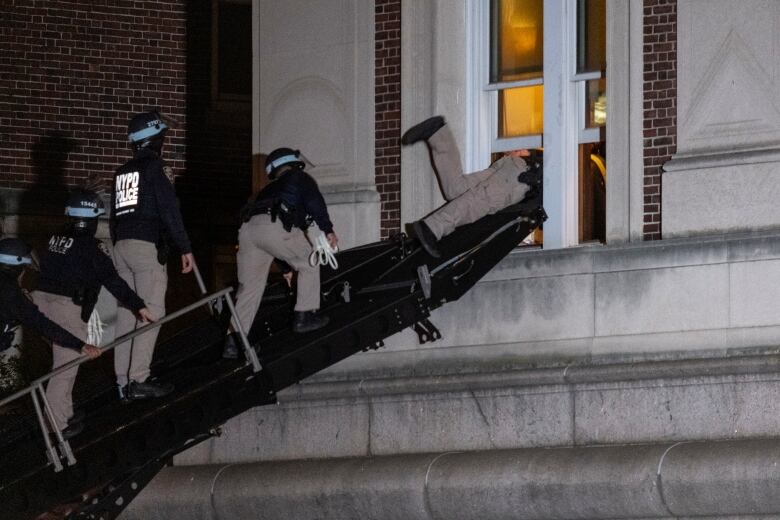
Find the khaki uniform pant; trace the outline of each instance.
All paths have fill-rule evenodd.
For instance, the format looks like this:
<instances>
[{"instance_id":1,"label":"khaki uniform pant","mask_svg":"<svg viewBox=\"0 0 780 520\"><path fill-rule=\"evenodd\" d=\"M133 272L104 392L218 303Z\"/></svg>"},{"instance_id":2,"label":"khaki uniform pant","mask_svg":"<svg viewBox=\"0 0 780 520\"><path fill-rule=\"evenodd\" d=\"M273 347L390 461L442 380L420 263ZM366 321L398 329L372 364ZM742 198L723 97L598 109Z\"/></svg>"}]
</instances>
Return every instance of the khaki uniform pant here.
<instances>
[{"instance_id":1,"label":"khaki uniform pant","mask_svg":"<svg viewBox=\"0 0 780 520\"><path fill-rule=\"evenodd\" d=\"M150 242L139 240L120 240L115 245L113 253L114 261L118 274L144 301L148 309L156 319L162 318L165 313L165 295L167 284L167 276L166 267L158 263L156 246ZM150 368L159 328L155 328L118 346L114 351L115 370L118 385L125 386L129 381L144 382L150 376ZM133 312L120 305L117 315L116 336L118 337L134 330L139 325Z\"/></svg>"},{"instance_id":2,"label":"khaki uniform pant","mask_svg":"<svg viewBox=\"0 0 780 520\"><path fill-rule=\"evenodd\" d=\"M69 297L39 291L35 291L32 295L34 302L43 314L79 339L86 341L87 333L87 324L81 320L81 307L74 304ZM51 378L46 389L46 396L57 424L60 429L67 427L68 420L73 416L72 392L77 375L78 367L75 367ZM81 352L53 343L52 348L53 359L52 368L55 369L79 357Z\"/></svg>"},{"instance_id":3,"label":"khaki uniform pant","mask_svg":"<svg viewBox=\"0 0 780 520\"><path fill-rule=\"evenodd\" d=\"M526 184L518 182L517 176L528 169L524 159L507 156L500 159L484 170L465 175L460 160L460 155L455 141L447 124L428 139L433 161L445 199L450 201L423 220L439 240L460 226L471 223L488 214L492 214L523 199L529 188Z\"/></svg>"},{"instance_id":4,"label":"khaki uniform pant","mask_svg":"<svg viewBox=\"0 0 780 520\"><path fill-rule=\"evenodd\" d=\"M307 262L312 248L304 233L299 228L294 228L289 232L285 231L280 221L272 222L270 215L258 214L242 225L239 231L239 248L237 256L237 265L239 286L237 293L236 310L243 329L248 333L258 309L265 289L269 268L274 258L284 260L298 272L296 311L306 311L318 309L320 305L320 265L313 267Z\"/></svg>"}]
</instances>

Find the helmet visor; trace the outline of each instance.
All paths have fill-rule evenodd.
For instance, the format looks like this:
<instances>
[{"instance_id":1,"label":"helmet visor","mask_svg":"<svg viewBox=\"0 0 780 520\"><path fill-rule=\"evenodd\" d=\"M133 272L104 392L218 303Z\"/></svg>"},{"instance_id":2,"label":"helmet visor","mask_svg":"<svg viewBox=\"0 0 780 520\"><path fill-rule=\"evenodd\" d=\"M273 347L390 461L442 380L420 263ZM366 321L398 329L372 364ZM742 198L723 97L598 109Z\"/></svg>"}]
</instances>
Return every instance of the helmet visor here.
<instances>
[{"instance_id":1,"label":"helmet visor","mask_svg":"<svg viewBox=\"0 0 780 520\"><path fill-rule=\"evenodd\" d=\"M307 168L311 168L315 167L315 164L308 159L303 153L299 151L298 156L299 160L304 163Z\"/></svg>"}]
</instances>

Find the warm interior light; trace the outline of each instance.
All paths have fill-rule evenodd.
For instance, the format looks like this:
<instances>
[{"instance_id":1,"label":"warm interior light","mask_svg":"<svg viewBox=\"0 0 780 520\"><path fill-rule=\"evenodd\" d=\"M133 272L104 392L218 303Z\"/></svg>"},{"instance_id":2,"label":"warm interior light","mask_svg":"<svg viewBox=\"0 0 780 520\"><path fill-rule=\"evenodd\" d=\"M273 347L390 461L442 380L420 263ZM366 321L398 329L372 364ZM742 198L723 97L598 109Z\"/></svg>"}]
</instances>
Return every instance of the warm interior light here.
<instances>
[{"instance_id":1,"label":"warm interior light","mask_svg":"<svg viewBox=\"0 0 780 520\"><path fill-rule=\"evenodd\" d=\"M606 96L603 94L598 97L598 98L593 105L593 123L597 126L601 126L606 124Z\"/></svg>"},{"instance_id":2,"label":"warm interior light","mask_svg":"<svg viewBox=\"0 0 780 520\"><path fill-rule=\"evenodd\" d=\"M513 44L515 56L518 56L522 62L523 60L522 56L533 56L537 49L538 39L538 21L535 17L529 16L527 12L518 9L514 9L509 18L510 18L509 26L511 34L510 39Z\"/></svg>"},{"instance_id":3,"label":"warm interior light","mask_svg":"<svg viewBox=\"0 0 780 520\"><path fill-rule=\"evenodd\" d=\"M543 85L509 89L500 91L499 101L500 107L499 137L512 137L543 134Z\"/></svg>"},{"instance_id":4,"label":"warm interior light","mask_svg":"<svg viewBox=\"0 0 780 520\"><path fill-rule=\"evenodd\" d=\"M500 6L498 10L500 23L499 41L500 45L499 59L496 81L512 81L522 79L528 79L541 76L543 56L542 48L543 32L543 5L541 0L500 0Z\"/></svg>"}]
</instances>

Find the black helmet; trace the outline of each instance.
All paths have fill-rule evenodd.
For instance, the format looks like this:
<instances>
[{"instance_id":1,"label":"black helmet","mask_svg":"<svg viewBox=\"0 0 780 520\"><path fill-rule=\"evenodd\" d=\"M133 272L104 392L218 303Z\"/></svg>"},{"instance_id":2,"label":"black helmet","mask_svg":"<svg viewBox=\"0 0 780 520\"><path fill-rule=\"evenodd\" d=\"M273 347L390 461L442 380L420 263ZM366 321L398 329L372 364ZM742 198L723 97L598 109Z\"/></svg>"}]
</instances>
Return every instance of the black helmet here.
<instances>
[{"instance_id":1,"label":"black helmet","mask_svg":"<svg viewBox=\"0 0 780 520\"><path fill-rule=\"evenodd\" d=\"M65 214L71 217L78 218L95 218L106 213L102 199L94 192L89 190L80 190L72 193L68 199L65 210Z\"/></svg>"},{"instance_id":2,"label":"black helmet","mask_svg":"<svg viewBox=\"0 0 780 520\"><path fill-rule=\"evenodd\" d=\"M65 210L65 214L73 219L72 226L74 231L79 234L83 234L94 236L97 230L98 221L98 217L106 213L102 199L94 191L84 190L80 190L71 194L67 202Z\"/></svg>"},{"instance_id":3,"label":"black helmet","mask_svg":"<svg viewBox=\"0 0 780 520\"><path fill-rule=\"evenodd\" d=\"M136 114L130 121L128 125L128 137L130 142L137 148L142 148L147 146L151 143L162 140L169 127L164 121L162 117L157 110L153 110Z\"/></svg>"},{"instance_id":4,"label":"black helmet","mask_svg":"<svg viewBox=\"0 0 780 520\"><path fill-rule=\"evenodd\" d=\"M5 238L0 240L0 266L9 266L14 267L28 265L32 264L32 254L31 249L23 240L16 238Z\"/></svg>"},{"instance_id":5,"label":"black helmet","mask_svg":"<svg viewBox=\"0 0 780 520\"><path fill-rule=\"evenodd\" d=\"M267 156L265 166L266 173L268 174L269 179L274 179L278 173L279 169L284 165L302 168L306 166L302 158L299 150L295 150L288 148L277 148Z\"/></svg>"}]
</instances>

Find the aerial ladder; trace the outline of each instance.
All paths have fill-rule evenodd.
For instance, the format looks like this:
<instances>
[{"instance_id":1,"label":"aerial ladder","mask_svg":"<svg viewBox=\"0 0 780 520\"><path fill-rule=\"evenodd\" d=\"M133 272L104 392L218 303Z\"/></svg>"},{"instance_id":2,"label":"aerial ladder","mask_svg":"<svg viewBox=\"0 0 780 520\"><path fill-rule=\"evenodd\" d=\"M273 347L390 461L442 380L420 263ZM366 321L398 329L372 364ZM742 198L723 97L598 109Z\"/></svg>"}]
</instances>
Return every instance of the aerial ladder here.
<instances>
[{"instance_id":1,"label":"aerial ladder","mask_svg":"<svg viewBox=\"0 0 780 520\"><path fill-rule=\"evenodd\" d=\"M284 281L269 284L250 331L237 330L244 346L242 360L225 360L220 357L229 321L237 325L230 287L219 291L107 345L106 351L144 331L190 313L199 318L183 330L158 344L152 369L155 378L175 384L175 391L162 399L120 403L111 374L95 377L91 387L75 395L77 408L89 410L86 429L68 442L52 427L43 385L52 374L43 377L0 403L12 410L0 416L0 517L4 520L27 520L51 518L74 520L113 520L173 456L219 433L221 424L251 408L276 403L276 393L356 353L382 347L385 339L409 327L415 330L421 344L441 338L441 333L430 320L431 311L459 298L545 220L540 185L524 201L458 229L440 242L441 258L432 258L415 239L402 235L337 253L338 271L326 265L321 268L321 311L331 319L326 327L311 333L295 334L290 330L295 299Z\"/></svg>"}]
</instances>

